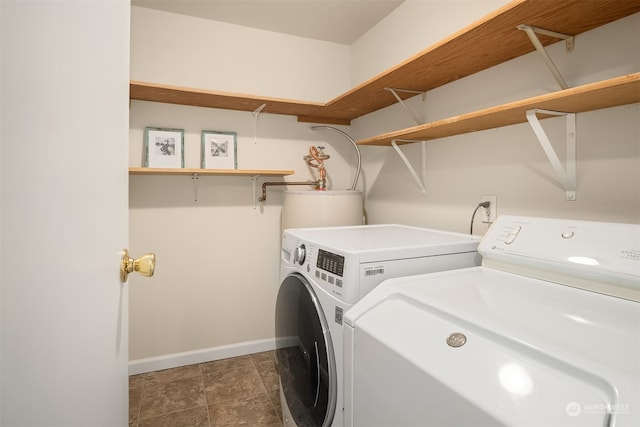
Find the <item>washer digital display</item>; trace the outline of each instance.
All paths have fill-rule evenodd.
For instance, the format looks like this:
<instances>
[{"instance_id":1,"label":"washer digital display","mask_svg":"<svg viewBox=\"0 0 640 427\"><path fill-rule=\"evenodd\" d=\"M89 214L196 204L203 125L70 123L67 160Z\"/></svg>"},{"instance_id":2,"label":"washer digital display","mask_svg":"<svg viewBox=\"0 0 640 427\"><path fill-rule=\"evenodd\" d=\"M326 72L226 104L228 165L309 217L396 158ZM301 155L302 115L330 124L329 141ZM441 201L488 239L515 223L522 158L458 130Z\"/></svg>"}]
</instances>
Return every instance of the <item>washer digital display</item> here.
<instances>
[{"instance_id":1,"label":"washer digital display","mask_svg":"<svg viewBox=\"0 0 640 427\"><path fill-rule=\"evenodd\" d=\"M318 254L316 267L341 277L343 276L344 262L344 257L330 252L319 249Z\"/></svg>"}]
</instances>

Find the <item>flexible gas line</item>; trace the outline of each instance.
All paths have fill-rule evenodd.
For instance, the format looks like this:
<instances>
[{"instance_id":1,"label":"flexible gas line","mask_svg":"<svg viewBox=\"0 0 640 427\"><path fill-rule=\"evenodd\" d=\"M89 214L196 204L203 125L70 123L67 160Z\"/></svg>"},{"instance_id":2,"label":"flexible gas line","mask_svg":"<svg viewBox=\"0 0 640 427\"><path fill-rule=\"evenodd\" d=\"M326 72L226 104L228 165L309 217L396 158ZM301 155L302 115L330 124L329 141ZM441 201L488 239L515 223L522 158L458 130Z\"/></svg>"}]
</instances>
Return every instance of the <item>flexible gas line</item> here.
<instances>
[{"instance_id":1,"label":"flexible gas line","mask_svg":"<svg viewBox=\"0 0 640 427\"><path fill-rule=\"evenodd\" d=\"M314 130L321 129L325 129L333 131L338 133L345 137L353 146L356 152L357 156L357 162L356 173L352 185L346 190L355 190L360 173L361 169L361 154L359 148L354 139L345 132L337 128L324 125L319 126L312 126L311 129Z\"/></svg>"}]
</instances>

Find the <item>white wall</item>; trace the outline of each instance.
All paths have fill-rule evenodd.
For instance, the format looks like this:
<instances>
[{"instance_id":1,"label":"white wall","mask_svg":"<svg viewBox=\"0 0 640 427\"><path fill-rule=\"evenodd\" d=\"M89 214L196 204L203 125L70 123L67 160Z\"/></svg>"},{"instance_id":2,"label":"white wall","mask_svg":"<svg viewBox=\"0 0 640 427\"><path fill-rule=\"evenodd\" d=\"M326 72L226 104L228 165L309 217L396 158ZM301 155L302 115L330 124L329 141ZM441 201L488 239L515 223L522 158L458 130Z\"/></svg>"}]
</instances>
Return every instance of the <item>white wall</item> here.
<instances>
[{"instance_id":1,"label":"white wall","mask_svg":"<svg viewBox=\"0 0 640 427\"><path fill-rule=\"evenodd\" d=\"M132 253L156 252L158 262L155 277L150 279L136 277L130 278L130 360L137 360L234 345L238 343L270 341L274 335L274 309L279 273L280 218L282 201L282 187L270 187L264 206L254 207L251 177L199 177L198 182L198 202L194 201L192 177L149 177L131 176L130 181L130 244ZM314 101L328 100L349 88L349 48L342 45L283 35L233 25L132 7L132 79L208 89ZM353 180L355 155L351 146L340 136L328 131L312 131L309 124L298 123L295 117L261 114L256 123L252 113L199 108L133 101L130 112L130 166L141 166L145 126L185 129L185 166L195 168L199 165L201 130L235 131L238 135L238 169L292 169L297 172L286 180L305 181L318 176L302 160L311 145L324 145L331 158L325 162L331 190L344 190ZM164 27L173 29L169 38L155 35ZM258 187L266 180L279 181L283 178L259 178Z\"/></svg>"},{"instance_id":2,"label":"white wall","mask_svg":"<svg viewBox=\"0 0 640 427\"><path fill-rule=\"evenodd\" d=\"M564 192L528 123L427 142L425 175L427 191L423 196L399 157L390 148L362 147L368 187L366 205L370 222L379 223L394 221L464 232L468 232L471 215L482 195L498 195L498 214L536 215L635 223L640 222L640 163L639 109L637 104L577 114L577 201L564 201ZM557 84L537 53L524 56L428 92L424 103L416 96L408 104L427 122L558 90ZM640 69L640 16L637 14L577 36L575 52L566 54L563 43L554 44L547 50L571 87L635 72ZM354 136L361 138L414 125L411 119L398 104L355 120L350 128ZM565 158L564 118L556 118L542 121L561 159ZM402 147L416 169L421 171L422 143ZM487 229L479 222L473 230L479 234Z\"/></svg>"},{"instance_id":3,"label":"white wall","mask_svg":"<svg viewBox=\"0 0 640 427\"><path fill-rule=\"evenodd\" d=\"M251 177L200 177L197 181L197 201L194 201L193 180L189 177L131 176L130 181L130 245L132 253L156 252L157 268L153 279L134 277L130 278L130 359L137 359L273 338L273 313L278 283L280 232L282 196L280 187L270 187L265 204L254 206ZM294 116L260 115L256 142L253 137L253 116L248 113L166 105L144 102L134 102L131 109L131 164L140 166L144 126L171 126L185 129L185 154L187 167L199 167L200 130L225 130L238 132L238 168L243 169L293 169L297 172L287 180L308 181L313 175L302 159L310 145L324 144L332 158L325 162L333 189L344 189L351 184L353 170L341 157L350 158L350 147L335 136L310 129L308 125L297 123ZM282 178L259 178L257 188L265 181L281 181Z\"/></svg>"},{"instance_id":4,"label":"white wall","mask_svg":"<svg viewBox=\"0 0 640 427\"><path fill-rule=\"evenodd\" d=\"M351 84L355 86L398 64L421 51L437 43L496 10L509 2L508 0L406 0L402 4L354 43L351 47Z\"/></svg>"},{"instance_id":5,"label":"white wall","mask_svg":"<svg viewBox=\"0 0 640 427\"><path fill-rule=\"evenodd\" d=\"M130 359L135 360L272 339L274 303L278 285L278 257L281 193L270 190L266 205L253 209L250 178L201 177L198 181L198 201L194 203L191 177L131 177L130 196L131 252L155 251L159 258L155 279L131 278L131 326ZM369 223L397 222L467 232L471 214L483 194L498 195L498 213L584 218L611 221L640 222L640 165L637 105L578 114L578 200L567 202L528 125L519 125L426 143L426 195L421 194L405 167L390 147L362 147L363 169L360 185L366 187L366 207ZM281 35L133 7L132 12L132 79L288 98L326 102L353 85L371 77L505 3L501 1L483 2L408 1L345 52L344 46ZM296 122L295 117L260 115L255 144L252 114L133 101L131 109L130 165L140 166L144 126L185 128L187 167L197 167L201 129L238 131L238 168L296 169L296 174L286 180L304 180L312 176L301 159L311 144L325 143L332 158L326 163L335 190L346 188L352 180L354 157L351 149L339 135L309 131L309 125ZM408 102L428 121L557 90L557 86L535 53L428 92L425 105L416 97ZM578 37L575 52L567 56L557 44L549 50L571 86L638 71L638 15ZM414 125L399 105L361 117L344 129L359 138ZM231 59L213 73L202 73L217 60L205 52L223 52L213 35L224 30L225 58ZM264 50L295 53L297 61L287 68L263 54ZM421 143L402 147L416 168L421 169ZM563 137L563 121L554 119L543 122L555 141ZM420 21L426 7L444 14L441 20L433 13L424 16L425 25L407 25L407 18ZM175 29L170 39L155 34L163 27ZM475 232L483 233L487 227L477 223ZM158 61L158 57L180 59L175 61ZM260 74L246 73L259 67Z\"/></svg>"},{"instance_id":6,"label":"white wall","mask_svg":"<svg viewBox=\"0 0 640 427\"><path fill-rule=\"evenodd\" d=\"M230 24L132 6L131 79L238 93L313 101L324 101L337 96L350 88L349 75L349 46L292 36Z\"/></svg>"}]
</instances>

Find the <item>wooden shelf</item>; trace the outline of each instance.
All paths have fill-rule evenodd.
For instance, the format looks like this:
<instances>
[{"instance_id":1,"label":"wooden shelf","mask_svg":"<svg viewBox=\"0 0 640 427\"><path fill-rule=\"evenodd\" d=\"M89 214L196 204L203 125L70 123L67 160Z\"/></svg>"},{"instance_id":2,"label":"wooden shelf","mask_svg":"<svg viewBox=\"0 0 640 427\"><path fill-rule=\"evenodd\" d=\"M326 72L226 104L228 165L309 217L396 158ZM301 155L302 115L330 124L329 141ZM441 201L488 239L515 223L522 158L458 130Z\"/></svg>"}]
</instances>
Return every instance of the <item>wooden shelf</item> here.
<instances>
[{"instance_id":1,"label":"wooden shelf","mask_svg":"<svg viewBox=\"0 0 640 427\"><path fill-rule=\"evenodd\" d=\"M183 168L179 169L161 168L129 167L129 175L192 175L197 174L201 176L282 176L292 175L296 172L292 170L270 170L248 169L223 170L219 169L189 169Z\"/></svg>"},{"instance_id":2,"label":"wooden shelf","mask_svg":"<svg viewBox=\"0 0 640 427\"><path fill-rule=\"evenodd\" d=\"M389 87L425 92L531 52L535 50L526 33L517 29L519 23L547 29L574 36L640 11L640 3L636 0L599 0L595 1L573 0L552 1L544 0L521 0L513 1L489 15L430 47L326 104L317 116L336 118L353 119L396 103L395 97L383 88ZM540 40L544 46L557 42L554 38L540 36ZM409 98L415 94L397 93L402 98Z\"/></svg>"},{"instance_id":3,"label":"wooden shelf","mask_svg":"<svg viewBox=\"0 0 640 427\"><path fill-rule=\"evenodd\" d=\"M640 72L629 75L526 99L457 116L405 129L387 133L374 137L357 141L358 145L390 145L393 139L405 139L418 141L435 139L526 122L526 111L532 109L542 109L573 113L577 113L640 102ZM399 145L407 142L397 141Z\"/></svg>"},{"instance_id":4,"label":"wooden shelf","mask_svg":"<svg viewBox=\"0 0 640 427\"><path fill-rule=\"evenodd\" d=\"M265 104L263 112L298 116L298 121L348 125L353 119L393 104L398 101L385 87L422 91L427 91L533 51L534 47L525 33L515 28L521 23L571 35L576 35L640 11L640 2L636 0L564 0L560 1L538 0L515 0L491 14L340 96L326 103L319 103L243 95L131 81L131 99L234 110L253 111ZM554 38L539 36L544 46L558 41ZM398 92L400 98L407 98L414 95Z\"/></svg>"},{"instance_id":5,"label":"wooden shelf","mask_svg":"<svg viewBox=\"0 0 640 427\"><path fill-rule=\"evenodd\" d=\"M162 84L136 81L130 81L130 99L202 107L247 111L253 112L265 103L266 105L260 112L295 116L300 115L316 115L320 109L324 108L324 104L312 102L255 96L200 89L196 89Z\"/></svg>"}]
</instances>

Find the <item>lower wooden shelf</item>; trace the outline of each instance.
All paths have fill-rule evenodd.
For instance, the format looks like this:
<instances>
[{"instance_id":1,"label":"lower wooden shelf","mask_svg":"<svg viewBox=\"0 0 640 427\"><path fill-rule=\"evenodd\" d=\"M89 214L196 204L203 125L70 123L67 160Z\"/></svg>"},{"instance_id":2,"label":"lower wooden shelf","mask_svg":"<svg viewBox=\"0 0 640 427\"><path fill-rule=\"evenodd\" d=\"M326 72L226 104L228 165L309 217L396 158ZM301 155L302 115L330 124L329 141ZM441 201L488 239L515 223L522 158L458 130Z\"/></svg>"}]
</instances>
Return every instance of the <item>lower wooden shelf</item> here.
<instances>
[{"instance_id":1,"label":"lower wooden shelf","mask_svg":"<svg viewBox=\"0 0 640 427\"><path fill-rule=\"evenodd\" d=\"M430 140L501 127L526 122L526 112L531 109L538 109L551 110L569 113L577 113L618 106L632 104L640 102L640 72L538 96L445 119L401 130L391 132L357 141L357 145L391 145L392 141L399 140L397 145L413 142Z\"/></svg>"},{"instance_id":2,"label":"lower wooden shelf","mask_svg":"<svg viewBox=\"0 0 640 427\"><path fill-rule=\"evenodd\" d=\"M294 174L296 172L292 170L271 170L249 169L235 169L231 170L219 169L212 169L168 168L129 167L129 175L192 175L197 174L201 176L279 176L285 176Z\"/></svg>"}]
</instances>

